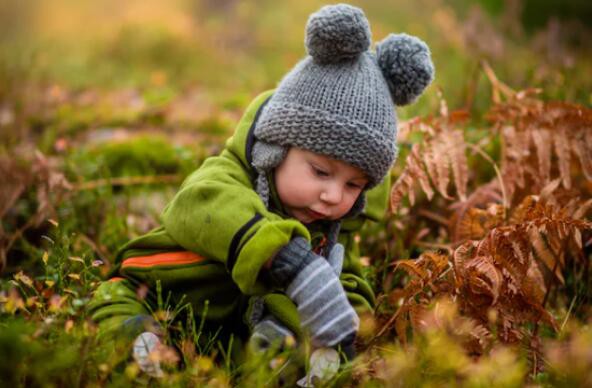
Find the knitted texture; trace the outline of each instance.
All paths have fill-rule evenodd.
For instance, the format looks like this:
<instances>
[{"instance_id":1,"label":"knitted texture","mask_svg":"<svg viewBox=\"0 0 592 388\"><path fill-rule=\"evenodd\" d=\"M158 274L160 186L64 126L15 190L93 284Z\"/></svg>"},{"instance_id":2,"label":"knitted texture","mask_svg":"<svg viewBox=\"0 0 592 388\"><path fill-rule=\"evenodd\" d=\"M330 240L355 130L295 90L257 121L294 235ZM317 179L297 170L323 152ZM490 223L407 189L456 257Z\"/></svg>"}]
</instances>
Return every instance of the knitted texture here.
<instances>
[{"instance_id":1,"label":"knitted texture","mask_svg":"<svg viewBox=\"0 0 592 388\"><path fill-rule=\"evenodd\" d=\"M311 246L306 239L299 237L295 237L278 252L272 262L270 272L273 279L276 283L282 285L289 284L302 269L316 259L318 255L311 251ZM344 256L344 246L334 241L327 244L329 248L326 258L327 261L333 269L335 274L340 277L342 271ZM335 240L339 230L340 223L337 222L332 224L332 230L330 231L328 241L335 235Z\"/></svg>"},{"instance_id":2,"label":"knitted texture","mask_svg":"<svg viewBox=\"0 0 592 388\"><path fill-rule=\"evenodd\" d=\"M253 147L252 154L252 164L258 173L256 184L256 190L259 195L267 207L269 206L270 189L267 177L267 173L280 164L287 154L287 148L282 146L261 141L256 141Z\"/></svg>"},{"instance_id":3,"label":"knitted texture","mask_svg":"<svg viewBox=\"0 0 592 388\"><path fill-rule=\"evenodd\" d=\"M302 269L316 259L318 256L312 252L310 244L305 238L299 237L295 237L279 251L272 262L272 265L270 269L271 276L276 283L284 286L290 283Z\"/></svg>"},{"instance_id":4,"label":"knitted texture","mask_svg":"<svg viewBox=\"0 0 592 388\"><path fill-rule=\"evenodd\" d=\"M286 289L286 293L296 304L302 326L309 331L313 345L318 347L338 345L342 340L355 334L359 327L359 318L349 302L337 275L327 261L321 257L317 257L299 272Z\"/></svg>"},{"instance_id":5,"label":"knitted texture","mask_svg":"<svg viewBox=\"0 0 592 388\"><path fill-rule=\"evenodd\" d=\"M258 323L254 326L253 331L249 340L249 348L255 352L261 352L273 348L281 349L285 344L288 337L295 339L295 335L271 315L268 314Z\"/></svg>"},{"instance_id":6,"label":"knitted texture","mask_svg":"<svg viewBox=\"0 0 592 388\"><path fill-rule=\"evenodd\" d=\"M337 242L341 228L341 224L340 220L335 222L332 222L327 233L327 242L326 247L321 254L326 257L330 254ZM359 198L361 197L366 198L362 194ZM351 208L350 212L355 208ZM337 273L338 276L341 273Z\"/></svg>"},{"instance_id":7,"label":"knitted texture","mask_svg":"<svg viewBox=\"0 0 592 388\"><path fill-rule=\"evenodd\" d=\"M326 6L322 8L310 18L306 28L306 32L305 43L308 53L318 61L326 63L333 62L338 62L342 60L355 58L359 54L367 50L371 43L371 34L368 22L363 12L358 8L343 4L337 7L333 6Z\"/></svg>"},{"instance_id":8,"label":"knitted texture","mask_svg":"<svg viewBox=\"0 0 592 388\"><path fill-rule=\"evenodd\" d=\"M378 63L384 73L395 104L400 105L406 105L414 101L432 81L434 76L434 68L431 61L429 48L425 43L416 37L405 34L391 34L378 44L376 48Z\"/></svg>"},{"instance_id":9,"label":"knitted texture","mask_svg":"<svg viewBox=\"0 0 592 388\"><path fill-rule=\"evenodd\" d=\"M335 243L327 256L327 261L333 269L335 273L338 277L340 276L343 268L343 266L345 251L344 246L340 243Z\"/></svg>"},{"instance_id":10,"label":"knitted texture","mask_svg":"<svg viewBox=\"0 0 592 388\"><path fill-rule=\"evenodd\" d=\"M303 326L309 330L314 343L319 346L333 346L339 344L343 339L356 334L359 324L359 319L348 301L339 279L343 263L344 250L342 244L335 243L326 261L323 257L317 255L310 250L310 245L306 239L300 237L296 237L280 250L274 259L270 271L272 277L275 282L282 285L287 285L286 293L296 304Z\"/></svg>"},{"instance_id":11,"label":"knitted texture","mask_svg":"<svg viewBox=\"0 0 592 388\"><path fill-rule=\"evenodd\" d=\"M294 146L341 160L359 168L366 173L370 180L368 188L372 187L379 183L388 172L396 156L396 118L387 84L376 63L376 59L369 53L365 53L355 60L319 65L310 56L298 64L281 82L262 114L255 130L255 136L267 142L287 146Z\"/></svg>"},{"instance_id":12,"label":"knitted texture","mask_svg":"<svg viewBox=\"0 0 592 388\"><path fill-rule=\"evenodd\" d=\"M433 79L433 67L427 45L416 38L412 40L387 38L376 55L368 50L371 40L370 27L361 9L344 4L322 7L308 19L305 41L309 55L297 64L283 79L263 111L255 129L255 135L258 140L287 147L294 146L344 161L363 170L370 180L368 189L380 183L389 170L397 155L396 139L397 123L393 102L404 103L414 100Z\"/></svg>"}]
</instances>

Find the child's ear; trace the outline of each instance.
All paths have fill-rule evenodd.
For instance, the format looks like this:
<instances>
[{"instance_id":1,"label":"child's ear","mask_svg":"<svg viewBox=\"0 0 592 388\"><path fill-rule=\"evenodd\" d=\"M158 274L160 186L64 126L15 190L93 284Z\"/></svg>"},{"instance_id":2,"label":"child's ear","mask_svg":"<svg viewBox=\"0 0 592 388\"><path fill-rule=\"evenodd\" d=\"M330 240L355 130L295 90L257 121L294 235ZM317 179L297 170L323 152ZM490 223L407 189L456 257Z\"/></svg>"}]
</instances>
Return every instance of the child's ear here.
<instances>
[{"instance_id":1,"label":"child's ear","mask_svg":"<svg viewBox=\"0 0 592 388\"><path fill-rule=\"evenodd\" d=\"M431 58L430 50L426 43L416 37L405 34L391 34L376 45L376 54L379 67L380 67L389 87L394 103L399 106L410 104L416 100L433 80L435 71Z\"/></svg>"}]
</instances>

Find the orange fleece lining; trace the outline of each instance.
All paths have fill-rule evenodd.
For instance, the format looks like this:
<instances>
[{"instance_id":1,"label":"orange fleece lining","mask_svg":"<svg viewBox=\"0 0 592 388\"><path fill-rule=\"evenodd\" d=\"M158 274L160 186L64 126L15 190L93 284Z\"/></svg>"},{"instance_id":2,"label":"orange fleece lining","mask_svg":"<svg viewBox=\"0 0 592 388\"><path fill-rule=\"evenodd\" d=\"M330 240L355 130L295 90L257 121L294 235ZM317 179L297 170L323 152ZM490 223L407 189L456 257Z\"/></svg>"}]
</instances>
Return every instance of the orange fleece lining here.
<instances>
[{"instance_id":1,"label":"orange fleece lining","mask_svg":"<svg viewBox=\"0 0 592 388\"><path fill-rule=\"evenodd\" d=\"M182 252L170 252L151 255L128 258L122 262L122 268L131 267L149 267L161 265L177 265L192 264L200 262L204 260L204 257L192 252L184 251Z\"/></svg>"}]
</instances>

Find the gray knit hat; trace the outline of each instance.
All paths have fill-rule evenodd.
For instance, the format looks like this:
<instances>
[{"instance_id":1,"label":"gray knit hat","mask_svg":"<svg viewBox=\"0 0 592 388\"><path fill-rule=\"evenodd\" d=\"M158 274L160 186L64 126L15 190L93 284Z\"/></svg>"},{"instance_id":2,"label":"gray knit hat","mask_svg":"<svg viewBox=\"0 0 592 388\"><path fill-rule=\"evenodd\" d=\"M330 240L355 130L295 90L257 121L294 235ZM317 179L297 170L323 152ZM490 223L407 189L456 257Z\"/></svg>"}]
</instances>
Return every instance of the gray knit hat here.
<instances>
[{"instance_id":1,"label":"gray knit hat","mask_svg":"<svg viewBox=\"0 0 592 388\"><path fill-rule=\"evenodd\" d=\"M371 36L369 24L362 10L345 4L326 6L310 16L306 28L305 46L309 55L297 64L283 79L262 112L254 132L257 142L253 149L253 165L261 175L278 165L282 161L288 147L294 146L344 161L363 170L370 180L368 188L379 184L391 168L397 154L396 140L397 120L393 105L404 105L413 102L434 78L434 70L428 46L420 39L404 34L390 35L376 46L376 53L370 52ZM260 176L257 184L259 192L265 184Z\"/></svg>"}]
</instances>

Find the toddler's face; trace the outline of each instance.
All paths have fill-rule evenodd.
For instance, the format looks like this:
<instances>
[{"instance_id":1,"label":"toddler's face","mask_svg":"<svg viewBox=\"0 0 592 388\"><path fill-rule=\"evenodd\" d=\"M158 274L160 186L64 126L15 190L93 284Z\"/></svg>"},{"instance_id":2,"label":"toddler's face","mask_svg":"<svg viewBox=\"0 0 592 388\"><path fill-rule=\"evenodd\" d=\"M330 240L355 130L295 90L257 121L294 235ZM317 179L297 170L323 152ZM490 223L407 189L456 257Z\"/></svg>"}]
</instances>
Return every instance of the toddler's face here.
<instances>
[{"instance_id":1,"label":"toddler's face","mask_svg":"<svg viewBox=\"0 0 592 388\"><path fill-rule=\"evenodd\" d=\"M364 188L368 181L362 170L344 162L330 158L326 156L295 147L291 147L282 163L276 168L274 177L276 187L280 200L289 214L303 223L307 224L320 219L336 220L347 214Z\"/></svg>"}]
</instances>

